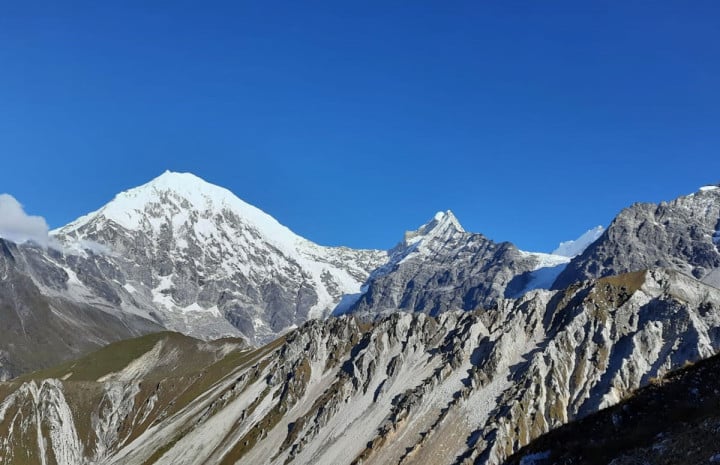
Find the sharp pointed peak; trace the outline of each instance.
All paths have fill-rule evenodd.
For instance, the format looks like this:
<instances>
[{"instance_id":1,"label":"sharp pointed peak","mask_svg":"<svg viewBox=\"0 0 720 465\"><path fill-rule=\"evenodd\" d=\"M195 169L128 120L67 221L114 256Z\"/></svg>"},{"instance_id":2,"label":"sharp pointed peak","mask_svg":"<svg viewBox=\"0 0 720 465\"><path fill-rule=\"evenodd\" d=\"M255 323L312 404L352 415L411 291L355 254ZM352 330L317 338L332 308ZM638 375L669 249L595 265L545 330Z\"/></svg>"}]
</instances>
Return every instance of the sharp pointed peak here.
<instances>
[{"instance_id":1,"label":"sharp pointed peak","mask_svg":"<svg viewBox=\"0 0 720 465\"><path fill-rule=\"evenodd\" d=\"M434 215L433 220L425 225L435 227L441 226L451 226L460 232L466 232L462 226L457 218L451 210L447 210L445 211L439 211Z\"/></svg>"},{"instance_id":2,"label":"sharp pointed peak","mask_svg":"<svg viewBox=\"0 0 720 465\"><path fill-rule=\"evenodd\" d=\"M417 230L405 232L404 243L406 246L415 244L424 239L457 232L462 233L465 231L451 210L437 212L430 221L422 225Z\"/></svg>"}]
</instances>

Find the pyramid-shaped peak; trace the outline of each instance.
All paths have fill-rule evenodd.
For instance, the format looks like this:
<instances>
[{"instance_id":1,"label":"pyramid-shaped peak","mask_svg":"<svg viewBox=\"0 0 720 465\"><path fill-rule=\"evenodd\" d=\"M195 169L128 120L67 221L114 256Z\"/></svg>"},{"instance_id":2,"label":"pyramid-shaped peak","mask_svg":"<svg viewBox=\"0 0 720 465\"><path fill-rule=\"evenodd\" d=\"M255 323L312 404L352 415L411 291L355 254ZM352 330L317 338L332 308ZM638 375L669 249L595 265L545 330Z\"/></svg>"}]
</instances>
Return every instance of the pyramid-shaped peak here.
<instances>
[{"instance_id":1,"label":"pyramid-shaped peak","mask_svg":"<svg viewBox=\"0 0 720 465\"><path fill-rule=\"evenodd\" d=\"M213 184L205 180L194 174L187 172L177 172L166 170L164 173L141 186L131 189L120 194L121 195L128 193L153 190L158 191L173 191L179 194L198 194L211 195L214 197L236 197L232 192L222 187Z\"/></svg>"},{"instance_id":2,"label":"pyramid-shaped peak","mask_svg":"<svg viewBox=\"0 0 720 465\"><path fill-rule=\"evenodd\" d=\"M238 197L231 191L225 188L211 183L192 173L166 170L165 172L146 183L117 194L113 200L103 208L105 214L110 214L114 211L141 210L149 203L155 203L167 201L180 201L185 206L196 210L200 210L229 208L242 216L267 216L266 214Z\"/></svg>"},{"instance_id":3,"label":"pyramid-shaped peak","mask_svg":"<svg viewBox=\"0 0 720 465\"><path fill-rule=\"evenodd\" d=\"M150 181L150 183L161 184L195 184L200 183L209 184L205 180L194 174L189 172L178 172L169 170L165 170L162 174Z\"/></svg>"},{"instance_id":4,"label":"pyramid-shaped peak","mask_svg":"<svg viewBox=\"0 0 720 465\"><path fill-rule=\"evenodd\" d=\"M165 171L161 175L142 185L117 194L114 199L96 211L84 216L54 232L67 234L79 229L90 222L110 220L129 230L136 230L152 218L164 219L170 216L184 218L192 211L198 212L207 217L221 215L225 211L231 211L245 223L252 226L276 244L289 248L297 241L302 239L265 212L243 201L228 189L212 184L193 174ZM162 222L154 219L150 223L157 226Z\"/></svg>"},{"instance_id":5,"label":"pyramid-shaped peak","mask_svg":"<svg viewBox=\"0 0 720 465\"><path fill-rule=\"evenodd\" d=\"M460 232L465 232L459 221L450 209L446 211L440 211L435 214L433 220L426 226L430 226L433 228L442 227L446 227L450 226Z\"/></svg>"},{"instance_id":6,"label":"pyramid-shaped peak","mask_svg":"<svg viewBox=\"0 0 720 465\"><path fill-rule=\"evenodd\" d=\"M437 212L434 216L433 219L416 230L406 232L404 238L404 245L410 245L415 244L423 240L446 235L458 232L465 232L454 214L450 210Z\"/></svg>"}]
</instances>

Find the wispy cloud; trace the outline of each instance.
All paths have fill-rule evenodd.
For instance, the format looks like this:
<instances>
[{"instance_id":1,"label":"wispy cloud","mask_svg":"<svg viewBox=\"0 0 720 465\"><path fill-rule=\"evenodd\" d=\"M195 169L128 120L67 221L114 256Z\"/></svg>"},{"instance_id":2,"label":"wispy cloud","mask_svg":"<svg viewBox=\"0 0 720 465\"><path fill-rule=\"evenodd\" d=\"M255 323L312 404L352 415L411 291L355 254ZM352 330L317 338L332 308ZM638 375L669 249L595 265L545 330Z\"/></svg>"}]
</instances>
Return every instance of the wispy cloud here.
<instances>
[{"instance_id":1,"label":"wispy cloud","mask_svg":"<svg viewBox=\"0 0 720 465\"><path fill-rule=\"evenodd\" d=\"M39 216L34 216L26 214L21 204L12 196L8 194L0 194L0 237L18 243L23 243L28 241L32 241L37 243L46 248L49 242L48 227L47 223L43 217Z\"/></svg>"}]
</instances>

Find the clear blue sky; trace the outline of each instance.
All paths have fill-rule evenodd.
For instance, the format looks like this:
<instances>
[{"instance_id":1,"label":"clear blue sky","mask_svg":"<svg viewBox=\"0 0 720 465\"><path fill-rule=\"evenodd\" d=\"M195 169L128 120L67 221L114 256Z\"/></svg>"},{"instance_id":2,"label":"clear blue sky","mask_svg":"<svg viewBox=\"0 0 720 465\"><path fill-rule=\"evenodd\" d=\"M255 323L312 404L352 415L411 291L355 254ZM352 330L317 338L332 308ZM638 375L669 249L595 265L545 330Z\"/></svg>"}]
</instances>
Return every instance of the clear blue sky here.
<instances>
[{"instance_id":1,"label":"clear blue sky","mask_svg":"<svg viewBox=\"0 0 720 465\"><path fill-rule=\"evenodd\" d=\"M570 239L597 224L607 224L620 209L635 201L664 201L720 180L720 1L526 2L433 1L383 2L296 1L228 2L5 2L0 13L0 191L14 195L30 213L44 215L53 228L101 206L118 192L150 180L165 170L190 171L228 189L318 243L387 248L439 210L452 209L467 229L532 250L549 251L561 240Z\"/></svg>"}]
</instances>

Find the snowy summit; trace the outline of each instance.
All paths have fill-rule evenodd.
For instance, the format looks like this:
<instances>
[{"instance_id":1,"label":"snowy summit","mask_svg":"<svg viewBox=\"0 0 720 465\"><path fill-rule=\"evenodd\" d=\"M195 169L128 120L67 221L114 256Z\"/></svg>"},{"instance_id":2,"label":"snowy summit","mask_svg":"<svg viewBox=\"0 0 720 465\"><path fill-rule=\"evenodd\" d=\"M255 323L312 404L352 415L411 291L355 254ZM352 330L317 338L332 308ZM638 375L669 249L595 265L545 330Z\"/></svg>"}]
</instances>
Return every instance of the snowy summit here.
<instances>
[{"instance_id":1,"label":"snowy summit","mask_svg":"<svg viewBox=\"0 0 720 465\"><path fill-rule=\"evenodd\" d=\"M562 242L559 245L552 253L552 255L558 255L571 258L581 254L584 250L601 236L605 229L603 226L600 225L587 231L578 238L574 240Z\"/></svg>"}]
</instances>

